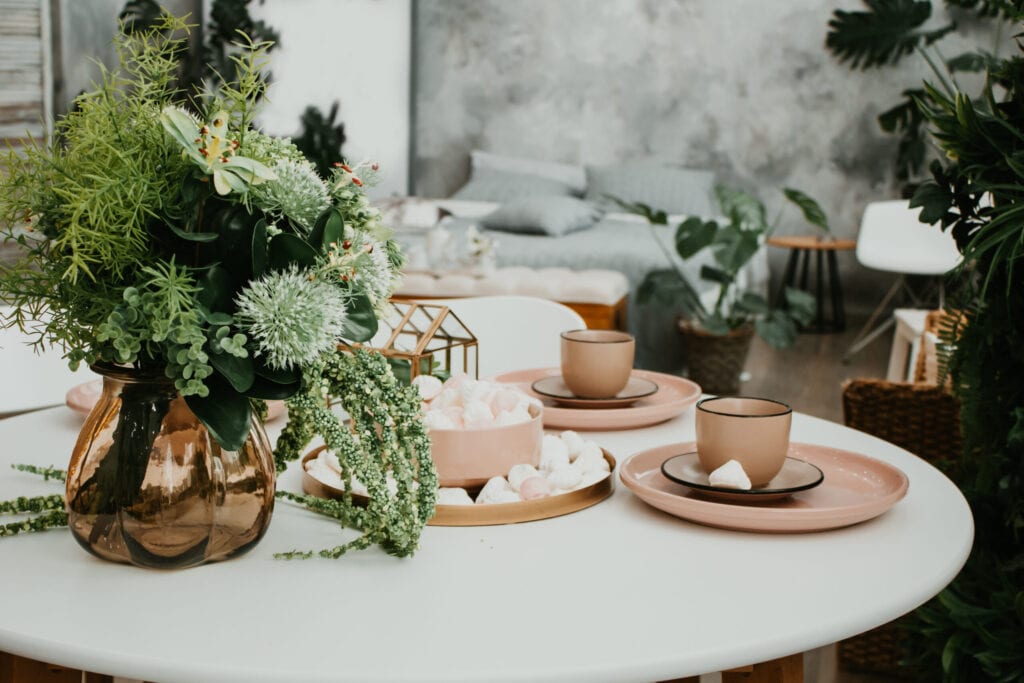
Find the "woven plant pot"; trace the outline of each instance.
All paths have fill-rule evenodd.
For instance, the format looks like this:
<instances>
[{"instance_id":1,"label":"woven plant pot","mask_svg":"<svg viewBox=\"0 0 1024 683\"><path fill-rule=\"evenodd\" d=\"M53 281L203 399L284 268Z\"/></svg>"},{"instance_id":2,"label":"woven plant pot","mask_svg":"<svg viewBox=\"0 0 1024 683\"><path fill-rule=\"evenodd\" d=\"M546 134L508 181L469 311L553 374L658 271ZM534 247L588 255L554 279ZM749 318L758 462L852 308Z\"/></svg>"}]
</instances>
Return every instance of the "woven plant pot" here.
<instances>
[{"instance_id":1,"label":"woven plant pot","mask_svg":"<svg viewBox=\"0 0 1024 683\"><path fill-rule=\"evenodd\" d=\"M678 320L678 328L682 338L685 361L689 378L701 386L704 392L712 394L734 394L738 392L740 377L745 365L754 332L753 326L745 326L732 331L728 334L723 336L709 334L688 320Z\"/></svg>"}]
</instances>

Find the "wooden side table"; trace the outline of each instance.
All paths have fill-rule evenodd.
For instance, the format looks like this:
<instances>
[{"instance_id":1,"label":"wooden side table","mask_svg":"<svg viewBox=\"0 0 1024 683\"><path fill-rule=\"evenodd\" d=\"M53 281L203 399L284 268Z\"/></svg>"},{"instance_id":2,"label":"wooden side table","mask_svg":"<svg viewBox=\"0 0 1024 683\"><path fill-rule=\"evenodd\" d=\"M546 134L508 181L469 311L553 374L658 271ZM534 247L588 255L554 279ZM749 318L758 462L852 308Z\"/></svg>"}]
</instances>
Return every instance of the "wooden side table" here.
<instances>
[{"instance_id":1,"label":"wooden side table","mask_svg":"<svg viewBox=\"0 0 1024 683\"><path fill-rule=\"evenodd\" d=\"M848 251L856 249L856 241L851 239L823 239L817 236L780 236L767 239L767 245L790 249L783 280L776 295L776 304L780 305L785 302L784 293L786 287L795 287L810 292L809 286L810 266L812 254L815 258L815 286L813 292L816 298L816 314L813 323L804 327L804 331L821 333L844 331L846 324L843 295L836 255L837 251ZM826 317L825 303L826 289L825 282L826 272L825 261L827 257L828 296L831 303L831 315ZM799 270L799 285L797 282Z\"/></svg>"}]
</instances>

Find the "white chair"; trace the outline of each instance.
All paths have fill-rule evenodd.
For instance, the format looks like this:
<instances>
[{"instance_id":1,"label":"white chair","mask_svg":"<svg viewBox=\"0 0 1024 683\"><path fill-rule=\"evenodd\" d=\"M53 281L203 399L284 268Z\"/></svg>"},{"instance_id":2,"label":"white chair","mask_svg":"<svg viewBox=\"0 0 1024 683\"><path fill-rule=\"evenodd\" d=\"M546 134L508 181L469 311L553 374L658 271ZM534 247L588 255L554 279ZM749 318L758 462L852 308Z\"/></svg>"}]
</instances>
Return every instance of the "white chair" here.
<instances>
[{"instance_id":1,"label":"white chair","mask_svg":"<svg viewBox=\"0 0 1024 683\"><path fill-rule=\"evenodd\" d=\"M583 318L566 306L544 299L521 296L491 296L466 298L425 300L424 303L448 306L478 340L479 378L485 378L513 370L558 366L560 362L560 335L563 331L586 328Z\"/></svg>"},{"instance_id":2,"label":"white chair","mask_svg":"<svg viewBox=\"0 0 1024 683\"><path fill-rule=\"evenodd\" d=\"M943 305L944 292L941 277L959 264L961 256L949 231L941 230L938 225L925 225L918 220L919 209L911 209L907 200L873 202L867 206L862 219L856 252L857 260L865 267L881 271L898 273L899 277L879 304L844 356L846 361L894 325L892 316L876 327L876 323L889 308L900 293L907 294L914 307L935 308L934 302L926 302L908 286L907 276L912 275L938 278L938 309Z\"/></svg>"},{"instance_id":3,"label":"white chair","mask_svg":"<svg viewBox=\"0 0 1024 683\"><path fill-rule=\"evenodd\" d=\"M68 390L76 385L96 378L84 365L76 372L71 371L59 348L49 348L38 355L29 344L34 338L15 328L0 329L0 380L2 384L0 391L0 417L63 404ZM9 307L0 307L0 319L7 319L12 311Z\"/></svg>"}]
</instances>

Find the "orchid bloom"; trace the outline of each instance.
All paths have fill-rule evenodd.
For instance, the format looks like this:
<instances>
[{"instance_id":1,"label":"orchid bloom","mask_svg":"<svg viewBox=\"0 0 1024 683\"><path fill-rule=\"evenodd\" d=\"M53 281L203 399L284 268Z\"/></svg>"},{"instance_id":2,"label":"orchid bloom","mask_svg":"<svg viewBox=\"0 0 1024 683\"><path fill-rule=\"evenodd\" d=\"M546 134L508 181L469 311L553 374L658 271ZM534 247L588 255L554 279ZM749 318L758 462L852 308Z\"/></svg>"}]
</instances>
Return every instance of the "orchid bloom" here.
<instances>
[{"instance_id":1,"label":"orchid bloom","mask_svg":"<svg viewBox=\"0 0 1024 683\"><path fill-rule=\"evenodd\" d=\"M226 195L233 191L239 193L246 193L250 186L276 179L274 172L263 164L253 159L236 155L238 141L229 138L227 127L229 117L225 111L217 112L209 124L200 126L193 117L180 108L169 106L163 109L160 119L165 129L183 148L183 154L194 161L206 173L212 175L216 192L221 195Z\"/></svg>"}]
</instances>

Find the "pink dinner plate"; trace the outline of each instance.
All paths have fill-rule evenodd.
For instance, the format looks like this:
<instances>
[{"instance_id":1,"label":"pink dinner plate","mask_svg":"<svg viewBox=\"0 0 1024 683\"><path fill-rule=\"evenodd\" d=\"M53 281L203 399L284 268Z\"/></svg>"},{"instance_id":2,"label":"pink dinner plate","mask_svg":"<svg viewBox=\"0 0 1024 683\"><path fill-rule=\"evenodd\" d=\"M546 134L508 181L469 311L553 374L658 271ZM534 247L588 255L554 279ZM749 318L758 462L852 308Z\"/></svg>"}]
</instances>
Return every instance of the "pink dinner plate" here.
<instances>
[{"instance_id":1,"label":"pink dinner plate","mask_svg":"<svg viewBox=\"0 0 1024 683\"><path fill-rule=\"evenodd\" d=\"M785 500L743 503L708 501L692 489L667 479L661 472L661 466L667 459L697 449L694 442L664 446L640 452L632 456L620 466L620 477L623 483L647 504L680 518L711 526L746 531L788 533L817 531L847 526L871 519L885 512L903 498L908 488L908 480L903 472L888 464L867 456L827 446L791 442L788 456L808 462L820 468L825 480L816 488L796 493Z\"/></svg>"},{"instance_id":2,"label":"pink dinner plate","mask_svg":"<svg viewBox=\"0 0 1024 683\"><path fill-rule=\"evenodd\" d=\"M700 386L687 379L667 374L634 369L632 376L648 380L657 384L657 392L634 403L630 407L601 409L561 407L551 399L535 392L531 385L535 382L546 377L560 375L560 368L541 368L508 372L494 377L494 381L515 384L526 393L544 403L543 422L545 427L586 431L612 431L645 427L671 419L681 414L696 403L702 392Z\"/></svg>"},{"instance_id":3,"label":"pink dinner plate","mask_svg":"<svg viewBox=\"0 0 1024 683\"><path fill-rule=\"evenodd\" d=\"M74 386L66 393L65 404L71 409L87 417L102 394L103 384L102 378ZM285 413L285 401L272 400L267 402L268 415L267 421L273 421Z\"/></svg>"}]
</instances>

